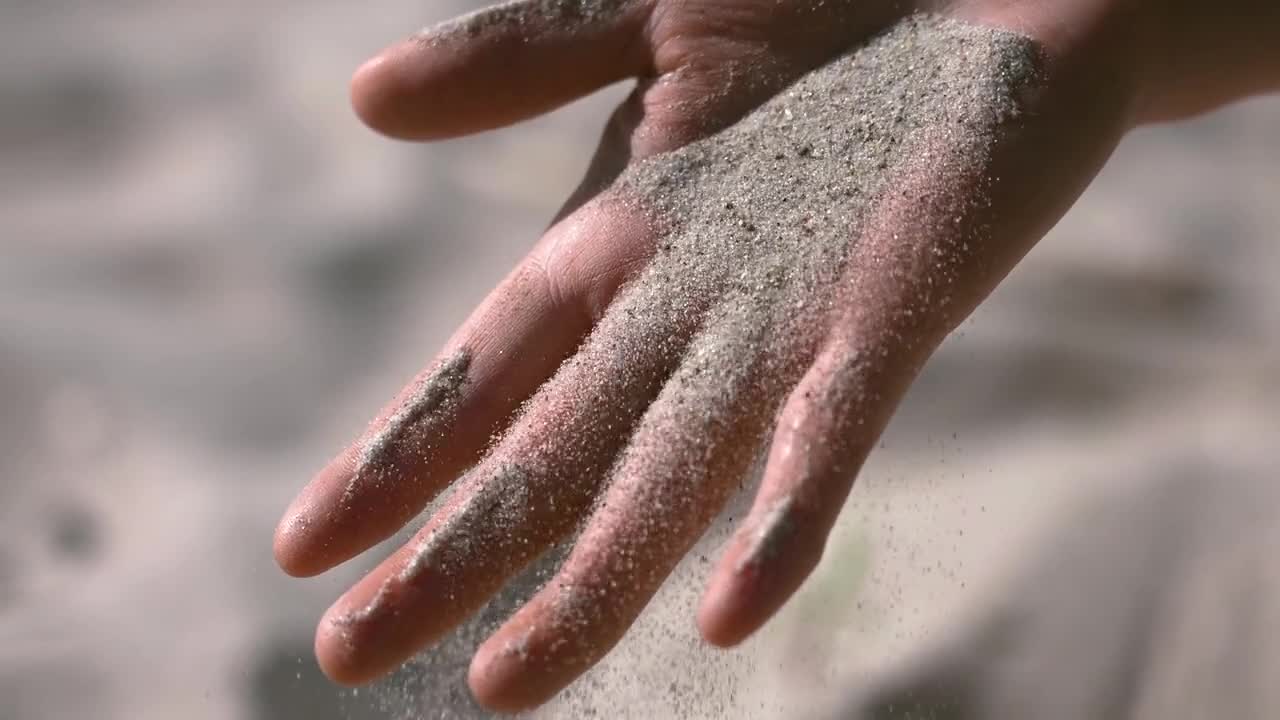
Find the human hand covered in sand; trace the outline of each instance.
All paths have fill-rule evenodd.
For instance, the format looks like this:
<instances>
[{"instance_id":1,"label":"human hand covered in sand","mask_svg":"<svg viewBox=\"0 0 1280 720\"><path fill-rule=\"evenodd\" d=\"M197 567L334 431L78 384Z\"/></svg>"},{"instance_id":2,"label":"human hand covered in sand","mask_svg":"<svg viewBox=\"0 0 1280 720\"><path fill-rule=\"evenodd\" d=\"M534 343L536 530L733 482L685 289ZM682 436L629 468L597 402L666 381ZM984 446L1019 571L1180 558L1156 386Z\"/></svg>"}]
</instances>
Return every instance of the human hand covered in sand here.
<instances>
[{"instance_id":1,"label":"human hand covered in sand","mask_svg":"<svg viewBox=\"0 0 1280 720\"><path fill-rule=\"evenodd\" d=\"M921 364L1070 205L1127 130L1140 122L1186 115L1258 89L1276 72L1233 74L1230 87L1199 66L1171 82L1161 54L1185 26L1151 23L1137 2L979 0L951 4L941 16L912 16L923 4L869 0L528 0L442 26L390 49L358 71L354 87L356 109L370 125L397 138L439 139L497 127L543 112L614 81L635 77L639 84L611 120L584 182L534 249L451 339L439 358L375 419L367 434L322 471L288 510L276 538L277 558L292 575L318 574L390 536L451 484L459 485L416 537L345 594L321 620L316 649L323 669L341 683L361 683L382 675L462 622L517 572L553 544L579 534L559 574L480 648L471 666L470 686L483 704L508 711L540 704L596 662L615 644L762 452L768 457L753 509L721 557L697 617L704 637L722 646L743 640L781 606L813 568L856 473Z\"/></svg>"}]
</instances>

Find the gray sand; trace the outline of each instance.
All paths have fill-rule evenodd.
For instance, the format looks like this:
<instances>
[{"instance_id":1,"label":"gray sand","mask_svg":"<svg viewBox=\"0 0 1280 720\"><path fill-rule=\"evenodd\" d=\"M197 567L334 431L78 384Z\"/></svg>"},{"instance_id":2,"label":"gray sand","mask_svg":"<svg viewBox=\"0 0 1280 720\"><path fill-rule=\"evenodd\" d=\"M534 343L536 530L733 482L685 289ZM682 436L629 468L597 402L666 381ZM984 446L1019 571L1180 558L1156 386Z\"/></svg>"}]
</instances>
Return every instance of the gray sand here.
<instances>
[{"instance_id":1,"label":"gray sand","mask_svg":"<svg viewBox=\"0 0 1280 720\"><path fill-rule=\"evenodd\" d=\"M381 482L397 471L397 460L403 460L406 453L423 454L443 440L454 417L458 398L466 381L471 355L466 350L460 350L445 360L436 368L418 380L409 394L385 422L364 439L356 460L356 466L343 498L344 505L350 501L359 485L370 482Z\"/></svg>"},{"instance_id":2,"label":"gray sand","mask_svg":"<svg viewBox=\"0 0 1280 720\"><path fill-rule=\"evenodd\" d=\"M773 559L779 555L779 544L794 532L794 524L790 514L793 510L794 498L789 496L772 505L761 518L758 525L750 529L750 543L738 562L737 571L741 572L750 567Z\"/></svg>"},{"instance_id":3,"label":"gray sand","mask_svg":"<svg viewBox=\"0 0 1280 720\"><path fill-rule=\"evenodd\" d=\"M428 28L416 36L417 40L428 45L465 35L469 38L481 38L491 33L527 29L531 31L551 27L568 32L576 32L617 17L621 10L633 0L541 0L535 3L524 0L511 0L505 3L477 10L454 19Z\"/></svg>"},{"instance_id":4,"label":"gray sand","mask_svg":"<svg viewBox=\"0 0 1280 720\"><path fill-rule=\"evenodd\" d=\"M810 74L729 129L713 137L639 164L619 181L619 194L638 201L666 234L653 263L620 300L595 335L631 335L674 343L682 360L643 422L662 429L660 441L628 448L630 468L650 466L660 478L672 464L667 455L685 453L677 463L703 467L690 476L712 473L706 458L718 449L701 434L725 425L743 457L731 465L743 469L764 446L778 408L813 359L837 305L838 284L850 282L849 265L865 237L894 230L878 226L876 216L921 166L940 177L979 175L1004 127L1023 112L1018 100L1035 77L1035 50L1030 41L1015 35L932 16L916 16L903 21L862 48ZM925 220L964 226L960 215L985 204L982 184L952 187L940 182L929 191L943 197L909 198L922 208L946 207L957 215ZM685 497L669 498L705 521L707 498L723 498L729 486L710 492L690 487ZM901 311L929 313L950 299L928 297ZM881 349L849 347L842 365L849 371L861 361L857 354ZM788 525L785 500L765 532ZM854 398L833 396L822 400L835 408L851 405ZM668 335L671 327L697 328L686 335ZM756 549L764 551L769 541L763 535Z\"/></svg>"}]
</instances>

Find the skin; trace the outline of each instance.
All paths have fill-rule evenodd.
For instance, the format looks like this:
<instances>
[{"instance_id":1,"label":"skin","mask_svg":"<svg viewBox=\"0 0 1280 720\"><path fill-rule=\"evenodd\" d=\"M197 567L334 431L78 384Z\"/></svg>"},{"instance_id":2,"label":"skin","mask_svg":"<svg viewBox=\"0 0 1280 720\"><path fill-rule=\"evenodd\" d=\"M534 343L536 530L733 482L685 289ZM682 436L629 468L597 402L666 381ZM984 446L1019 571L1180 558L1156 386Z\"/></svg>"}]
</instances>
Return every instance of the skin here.
<instances>
[{"instance_id":1,"label":"skin","mask_svg":"<svg viewBox=\"0 0 1280 720\"><path fill-rule=\"evenodd\" d=\"M848 0L821 4L768 0L635 0L598 22L540 21L473 38L453 33L395 44L360 68L353 81L353 105L363 121L390 137L432 141L504 126L555 108L610 83L636 77L636 89L612 116L584 181L528 255L476 310L428 368L466 347L472 359L447 442L401 456L392 481L361 486L344 501L361 446L357 441L317 475L286 512L275 539L276 558L285 572L302 577L322 572L385 540L471 467L498 467L538 449L582 459L582 473L608 466L635 429L629 426L585 448L575 427L595 427L612 413L668 402L666 392L618 398L562 365L607 318L614 295L652 258L656 239L650 225L611 183L631 162L680 147L730 125L791 82L912 11L931 10L1018 32L1039 44L1045 68L1025 121L998 140L988 161L904 177L910 198L875 209L879 220L836 294L818 346L808 356L812 364L781 399L764 475L751 514L725 549L697 612L698 627L709 642L728 647L748 637L786 601L814 568L856 473L919 369L937 347L1075 201L1127 131L1142 124L1179 119L1280 85L1280 6L1270 0L1238 0L1229 12L1186 0L975 0L947 4ZM478 649L469 683L479 702L498 711L517 711L546 702L615 645L682 554L686 552L744 469L727 453L712 458L701 513L660 518L675 530L641 542L634 539L662 505L638 499L678 481L677 468L623 462L613 481L580 496L556 496L555 508L508 529L479 514L452 519L466 504L452 501L421 532L487 532L512 547L543 548L584 522L581 536L553 584L596 589L577 598L587 623L565 623L551 591L539 593ZM410 545L393 554L334 604L320 624L315 647L322 669L338 683L359 684L374 680L440 638L482 605L527 558L482 543L463 571L395 592L355 627L341 618L366 606L410 559ZM919 201L933 188L979 186L991 202L952 232L937 230L955 208ZM790 528L770 555L745 564L756 530L785 498ZM945 268L927 261L935 250L953 250L978 227L984 240ZM671 428L640 424L636 443L706 434L677 424ZM746 444L746 421L729 427L721 445ZM487 474L465 474L461 498L477 491ZM744 418L760 417L761 407L746 399L734 409ZM606 400L586 408L573 400L589 389ZM950 303L925 301L925 288L943 287ZM535 476L526 480L531 492L558 492ZM590 512L597 493L605 493L610 513ZM403 393L374 420L375 429L396 411ZM503 653L511 642L523 642L528 653ZM850 351L879 360L849 364ZM760 82L731 83L744 72Z\"/></svg>"}]
</instances>

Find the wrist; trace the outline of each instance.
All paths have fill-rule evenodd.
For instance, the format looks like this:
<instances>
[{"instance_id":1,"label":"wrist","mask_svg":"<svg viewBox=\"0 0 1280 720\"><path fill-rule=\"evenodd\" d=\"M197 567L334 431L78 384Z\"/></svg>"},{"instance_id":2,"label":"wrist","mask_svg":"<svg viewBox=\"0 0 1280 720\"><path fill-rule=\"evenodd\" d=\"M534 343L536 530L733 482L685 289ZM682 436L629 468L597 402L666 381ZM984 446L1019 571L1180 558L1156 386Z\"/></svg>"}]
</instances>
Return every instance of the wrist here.
<instances>
[{"instance_id":1,"label":"wrist","mask_svg":"<svg viewBox=\"0 0 1280 720\"><path fill-rule=\"evenodd\" d=\"M1044 60L1045 80L1052 85L1077 84L1081 97L1090 97L1088 105L1073 110L1119 133L1139 124L1147 92L1144 60L1152 43L1150 28L1143 22L1144 6L1153 0L961 0L950 8L963 18L1004 28L1032 39L1041 47Z\"/></svg>"},{"instance_id":2,"label":"wrist","mask_svg":"<svg viewBox=\"0 0 1280 720\"><path fill-rule=\"evenodd\" d=\"M1008 28L1034 38L1044 46L1051 61L1070 65L1091 78L1101 103L1121 102L1130 126L1180 119L1205 112L1248 96L1280 88L1280 0L1225 0L1219 4L1198 0L960 0L954 6L962 15Z\"/></svg>"}]
</instances>

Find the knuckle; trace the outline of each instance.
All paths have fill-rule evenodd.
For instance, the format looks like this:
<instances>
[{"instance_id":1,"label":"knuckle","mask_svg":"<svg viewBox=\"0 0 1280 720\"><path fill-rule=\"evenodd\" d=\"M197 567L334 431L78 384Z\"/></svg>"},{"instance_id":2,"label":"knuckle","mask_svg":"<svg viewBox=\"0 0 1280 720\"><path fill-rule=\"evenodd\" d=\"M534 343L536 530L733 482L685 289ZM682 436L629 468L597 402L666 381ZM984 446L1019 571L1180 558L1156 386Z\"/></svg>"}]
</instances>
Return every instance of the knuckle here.
<instances>
[{"instance_id":1,"label":"knuckle","mask_svg":"<svg viewBox=\"0 0 1280 720\"><path fill-rule=\"evenodd\" d=\"M594 321L602 317L622 285L647 263L650 254L641 243L633 243L629 235L580 218L565 220L572 225L563 229L558 237L550 243L535 261L544 277L552 301L558 307L584 313Z\"/></svg>"}]
</instances>

